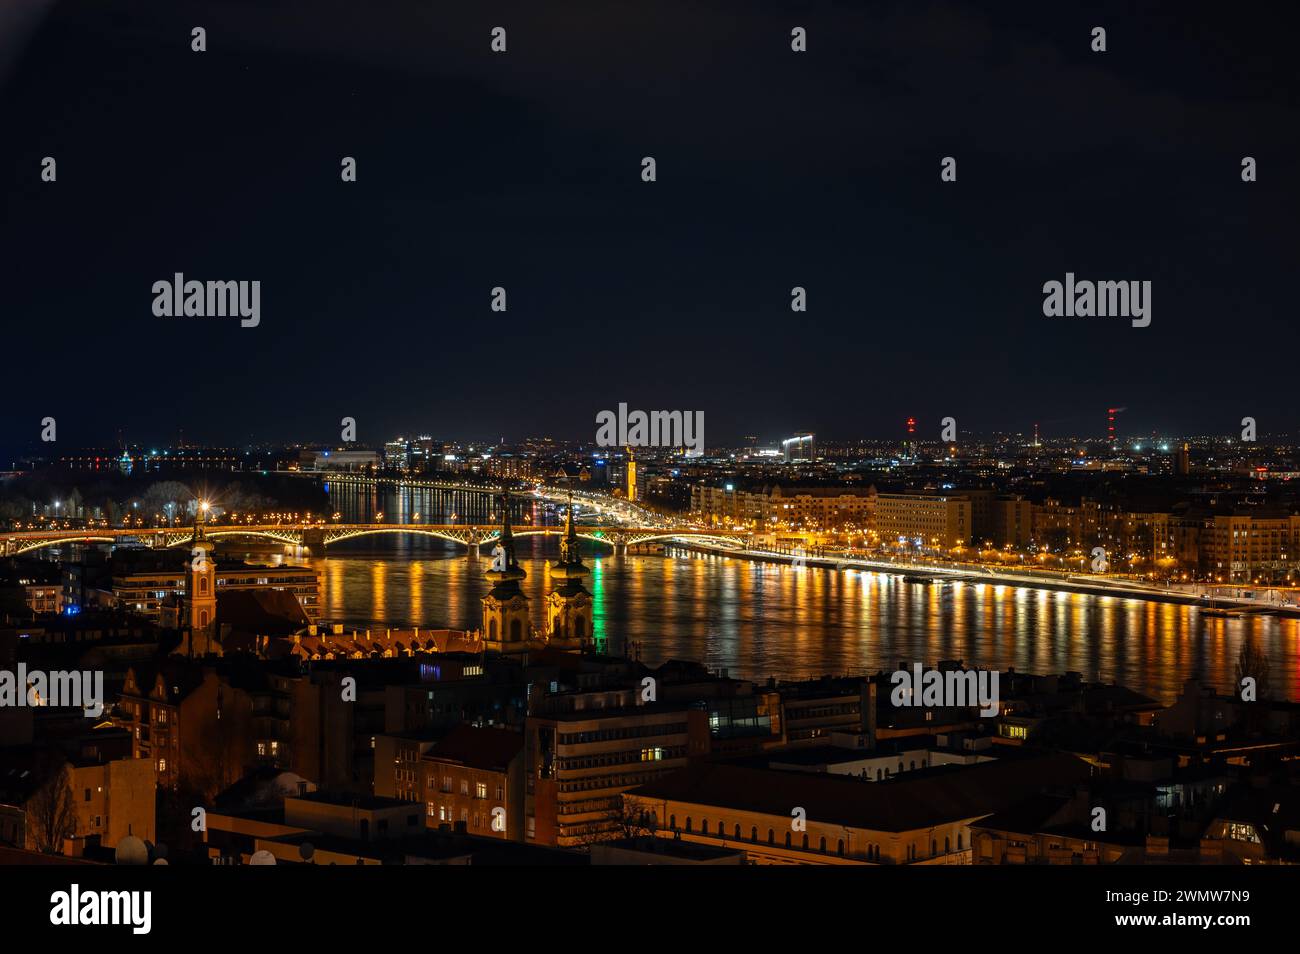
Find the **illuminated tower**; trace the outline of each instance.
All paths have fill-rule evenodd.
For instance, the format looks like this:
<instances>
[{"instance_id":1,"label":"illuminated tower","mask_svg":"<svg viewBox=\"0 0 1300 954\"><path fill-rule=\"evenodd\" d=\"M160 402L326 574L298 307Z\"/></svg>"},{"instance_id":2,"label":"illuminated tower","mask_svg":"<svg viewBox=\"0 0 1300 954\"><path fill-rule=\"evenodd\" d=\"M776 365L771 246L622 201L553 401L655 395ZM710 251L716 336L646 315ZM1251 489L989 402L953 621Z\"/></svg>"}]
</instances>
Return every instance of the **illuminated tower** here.
<instances>
[{"instance_id":1,"label":"illuminated tower","mask_svg":"<svg viewBox=\"0 0 1300 954\"><path fill-rule=\"evenodd\" d=\"M582 562L579 547L579 540L574 526L572 497L570 493L565 533L561 540L560 559L551 564L549 572L554 585L548 597L547 614L548 641L551 645L567 649L580 649L590 645L592 640L592 598L581 580L591 572Z\"/></svg>"},{"instance_id":2,"label":"illuminated tower","mask_svg":"<svg viewBox=\"0 0 1300 954\"><path fill-rule=\"evenodd\" d=\"M488 594L482 598L482 631L487 648L501 652L521 652L529 649L532 637L528 600L520 588L520 581L526 578L526 573L516 562L514 541L509 516L510 495L504 493L500 498L502 509L502 527L499 539L493 548L491 567L484 575L493 585Z\"/></svg>"},{"instance_id":3,"label":"illuminated tower","mask_svg":"<svg viewBox=\"0 0 1300 954\"><path fill-rule=\"evenodd\" d=\"M628 455L627 468L627 499L634 502L637 498L637 467L632 448L628 446L627 451Z\"/></svg>"},{"instance_id":4,"label":"illuminated tower","mask_svg":"<svg viewBox=\"0 0 1300 954\"><path fill-rule=\"evenodd\" d=\"M213 555L214 545L206 536L207 502L202 502L196 511L190 558L187 566L186 581L185 612L183 617L188 623L188 650L191 655L221 654L215 638L217 601L216 596L216 567Z\"/></svg>"},{"instance_id":5,"label":"illuminated tower","mask_svg":"<svg viewBox=\"0 0 1300 954\"><path fill-rule=\"evenodd\" d=\"M1113 447L1117 446L1116 437L1116 425L1117 415L1126 410L1125 406L1117 408L1107 408L1107 439L1109 444Z\"/></svg>"}]
</instances>

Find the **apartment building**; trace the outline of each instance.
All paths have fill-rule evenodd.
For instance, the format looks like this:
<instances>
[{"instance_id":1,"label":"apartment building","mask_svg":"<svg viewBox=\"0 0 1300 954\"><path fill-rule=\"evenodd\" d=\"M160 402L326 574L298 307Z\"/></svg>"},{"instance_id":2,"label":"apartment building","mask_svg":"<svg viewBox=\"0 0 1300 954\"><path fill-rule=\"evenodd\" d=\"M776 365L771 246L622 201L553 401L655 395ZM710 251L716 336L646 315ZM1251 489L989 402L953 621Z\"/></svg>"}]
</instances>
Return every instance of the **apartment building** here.
<instances>
[{"instance_id":1,"label":"apartment building","mask_svg":"<svg viewBox=\"0 0 1300 954\"><path fill-rule=\"evenodd\" d=\"M148 568L114 567L111 588L116 601L128 610L157 622L161 620L163 603L170 597L184 597L186 590L186 561L188 554L183 552L178 559L161 561ZM215 583L218 595L223 592L266 589L286 591L294 595L309 620L316 623L320 615L319 579L314 569L304 566L266 566L230 562L217 564Z\"/></svg>"},{"instance_id":2,"label":"apartment building","mask_svg":"<svg viewBox=\"0 0 1300 954\"><path fill-rule=\"evenodd\" d=\"M904 541L911 546L946 549L968 544L973 536L972 500L967 496L939 494L878 494L876 498L874 526L880 542L887 544Z\"/></svg>"},{"instance_id":3,"label":"apartment building","mask_svg":"<svg viewBox=\"0 0 1300 954\"><path fill-rule=\"evenodd\" d=\"M498 728L481 728L465 725L456 728L421 757L419 768L422 777L427 826L435 828L445 824L462 824L467 834L516 841L523 841L523 766L524 735L520 732Z\"/></svg>"},{"instance_id":4,"label":"apartment building","mask_svg":"<svg viewBox=\"0 0 1300 954\"><path fill-rule=\"evenodd\" d=\"M709 752L708 712L703 708L663 703L612 709L592 709L530 717L526 725L524 760L524 839L531 843L574 848L622 834L622 793L636 786L646 784Z\"/></svg>"},{"instance_id":5,"label":"apartment building","mask_svg":"<svg viewBox=\"0 0 1300 954\"><path fill-rule=\"evenodd\" d=\"M770 485L751 489L738 488L735 484L725 484L719 487L696 484L691 489L691 510L693 514L716 523L751 523L757 528L766 527L771 519L790 526L827 529L848 526L866 527L869 523L875 506L875 488Z\"/></svg>"}]
</instances>

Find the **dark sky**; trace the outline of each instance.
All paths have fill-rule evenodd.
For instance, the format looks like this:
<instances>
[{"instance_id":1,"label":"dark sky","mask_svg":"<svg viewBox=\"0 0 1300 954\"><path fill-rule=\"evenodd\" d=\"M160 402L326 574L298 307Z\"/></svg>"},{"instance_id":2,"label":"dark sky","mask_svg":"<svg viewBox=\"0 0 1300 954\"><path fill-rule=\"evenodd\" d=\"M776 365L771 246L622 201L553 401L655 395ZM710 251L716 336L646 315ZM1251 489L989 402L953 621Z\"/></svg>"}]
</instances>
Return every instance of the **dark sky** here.
<instances>
[{"instance_id":1,"label":"dark sky","mask_svg":"<svg viewBox=\"0 0 1300 954\"><path fill-rule=\"evenodd\" d=\"M945 414L972 431L1042 427L1044 435L1101 434L1107 406L1126 406L1126 433L1230 433L1250 414L1263 434L1297 430L1296 229L1300 143L1293 27L1272 3L793 3L686 0L564 3L408 0L96 0L76 3L15 0L0 17L0 168L4 394L0 449L35 447L43 416L56 417L60 446L175 438L218 443L338 439L340 417L355 416L362 442L417 430L448 438L540 435L592 439L601 408L703 409L708 443L810 429L826 437L897 436L908 414L936 435ZM1070 271L1082 278L1152 280L1153 323L1043 317L1041 285ZM188 278L262 281L261 323L153 316L151 285L180 271ZM957 157L958 182L939 182L940 157ZM791 27L808 28L809 52L790 52ZM789 311L793 285L808 288L808 313ZM507 288L509 312L489 311L492 286ZM340 182L342 156L357 158L359 182ZM1240 159L1258 159L1259 182L1241 182ZM190 52L191 27L207 28L207 53ZM490 30L507 28L508 53L490 52ZM658 182L640 181L640 158L657 158ZM44 155L57 158L58 182L39 181ZM1107 53L1090 51L1092 27L1107 28Z\"/></svg>"}]
</instances>

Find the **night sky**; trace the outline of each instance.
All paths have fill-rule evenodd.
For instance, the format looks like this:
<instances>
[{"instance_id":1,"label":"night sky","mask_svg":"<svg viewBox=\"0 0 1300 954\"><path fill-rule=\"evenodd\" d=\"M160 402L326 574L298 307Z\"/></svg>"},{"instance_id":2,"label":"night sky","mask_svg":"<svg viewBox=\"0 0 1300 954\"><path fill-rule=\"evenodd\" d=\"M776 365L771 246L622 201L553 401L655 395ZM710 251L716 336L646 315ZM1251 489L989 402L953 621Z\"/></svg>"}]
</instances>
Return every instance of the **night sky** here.
<instances>
[{"instance_id":1,"label":"night sky","mask_svg":"<svg viewBox=\"0 0 1300 954\"><path fill-rule=\"evenodd\" d=\"M0 173L4 399L0 450L37 448L42 417L56 417L60 447L186 439L211 443L338 440L340 417L355 416L363 443L419 430L447 440L541 435L592 440L601 408L704 410L708 444L811 428L826 439L900 435L910 414L931 437L948 414L965 430L1102 435L1107 406L1126 406L1124 433L1232 433L1249 414L1263 435L1296 431L1296 282L1300 116L1293 27L1270 3L714 3L697 0L568 3L407 0L102 0L56 3L7 0L0 16ZM245 330L236 318L155 318L151 285L177 273L200 280L261 280L261 326ZM1070 271L1090 280L1151 280L1154 320L1044 318L1042 285ZM808 313L790 312L792 286L808 289ZM358 182L340 182L341 157L357 158ZM1241 157L1257 158L1259 182L1241 182ZM940 159L957 158L958 182L940 182ZM808 29L808 53L790 51L792 27ZM488 309L494 285L508 289L508 312ZM508 53L490 52L493 26L507 29ZM191 52L191 27L207 28L207 53ZM658 182L641 182L641 157L656 157ZM1108 52L1091 52L1092 27L1106 27ZM57 183L39 179L45 155L57 158Z\"/></svg>"}]
</instances>

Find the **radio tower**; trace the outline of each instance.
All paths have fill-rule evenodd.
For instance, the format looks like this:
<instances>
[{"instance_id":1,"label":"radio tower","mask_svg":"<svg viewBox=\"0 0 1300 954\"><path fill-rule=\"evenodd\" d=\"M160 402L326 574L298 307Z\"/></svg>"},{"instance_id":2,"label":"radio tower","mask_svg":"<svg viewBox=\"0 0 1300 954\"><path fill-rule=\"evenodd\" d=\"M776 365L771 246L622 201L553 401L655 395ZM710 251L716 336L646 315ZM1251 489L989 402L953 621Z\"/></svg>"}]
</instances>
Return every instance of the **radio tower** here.
<instances>
[{"instance_id":1,"label":"radio tower","mask_svg":"<svg viewBox=\"0 0 1300 954\"><path fill-rule=\"evenodd\" d=\"M1127 409L1121 406L1120 408L1108 408L1108 427L1107 431L1108 437L1108 443L1113 446L1116 444L1116 416L1120 413Z\"/></svg>"}]
</instances>

